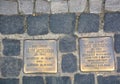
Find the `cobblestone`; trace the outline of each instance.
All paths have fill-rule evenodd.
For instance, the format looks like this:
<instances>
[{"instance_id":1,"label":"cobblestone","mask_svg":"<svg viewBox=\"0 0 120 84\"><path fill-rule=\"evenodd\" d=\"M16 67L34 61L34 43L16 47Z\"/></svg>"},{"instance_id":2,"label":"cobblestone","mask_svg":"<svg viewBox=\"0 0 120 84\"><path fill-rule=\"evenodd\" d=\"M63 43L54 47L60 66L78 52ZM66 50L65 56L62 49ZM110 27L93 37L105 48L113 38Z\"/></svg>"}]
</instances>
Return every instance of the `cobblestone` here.
<instances>
[{"instance_id":1,"label":"cobblestone","mask_svg":"<svg viewBox=\"0 0 120 84\"><path fill-rule=\"evenodd\" d=\"M53 77L49 76L51 77L46 77L46 84L71 84L71 82L70 77L65 76L63 77Z\"/></svg>"},{"instance_id":2,"label":"cobblestone","mask_svg":"<svg viewBox=\"0 0 120 84\"><path fill-rule=\"evenodd\" d=\"M67 13L68 11L68 6L67 1L52 1L51 4L51 8L52 14L59 13Z\"/></svg>"},{"instance_id":3,"label":"cobblestone","mask_svg":"<svg viewBox=\"0 0 120 84\"><path fill-rule=\"evenodd\" d=\"M65 72L71 73L77 71L77 59L74 55L70 53L71 54L66 54L62 56L62 70L65 74Z\"/></svg>"},{"instance_id":4,"label":"cobblestone","mask_svg":"<svg viewBox=\"0 0 120 84\"><path fill-rule=\"evenodd\" d=\"M69 0L68 3L69 7L69 11L72 12L83 12L84 11L87 4L87 0Z\"/></svg>"},{"instance_id":5,"label":"cobblestone","mask_svg":"<svg viewBox=\"0 0 120 84\"><path fill-rule=\"evenodd\" d=\"M84 13L80 15L78 29L79 34L80 33L84 33L97 32L99 31L99 16L95 14L90 14Z\"/></svg>"},{"instance_id":6,"label":"cobblestone","mask_svg":"<svg viewBox=\"0 0 120 84\"><path fill-rule=\"evenodd\" d=\"M0 78L0 84L19 84L19 80L17 79L4 79Z\"/></svg>"},{"instance_id":7,"label":"cobblestone","mask_svg":"<svg viewBox=\"0 0 120 84\"><path fill-rule=\"evenodd\" d=\"M38 35L43 35L48 33L49 23L48 25L49 20L49 16L47 15L43 15L39 16L29 16L27 17L28 29L27 33L31 36Z\"/></svg>"},{"instance_id":8,"label":"cobblestone","mask_svg":"<svg viewBox=\"0 0 120 84\"><path fill-rule=\"evenodd\" d=\"M120 57L117 57L117 72L120 72Z\"/></svg>"},{"instance_id":9,"label":"cobblestone","mask_svg":"<svg viewBox=\"0 0 120 84\"><path fill-rule=\"evenodd\" d=\"M107 32L120 32L120 26L119 21L120 23L120 13L116 12L117 13L106 13L104 19L104 25L105 23L104 27L104 31Z\"/></svg>"},{"instance_id":10,"label":"cobblestone","mask_svg":"<svg viewBox=\"0 0 120 84\"><path fill-rule=\"evenodd\" d=\"M101 76L98 76L98 84L120 84L120 79L119 81L120 77L120 76L109 76L105 77Z\"/></svg>"},{"instance_id":11,"label":"cobblestone","mask_svg":"<svg viewBox=\"0 0 120 84\"><path fill-rule=\"evenodd\" d=\"M9 39L3 39L3 42L2 40L4 48L3 53L5 56L16 56L20 55L20 41L19 40Z\"/></svg>"},{"instance_id":12,"label":"cobblestone","mask_svg":"<svg viewBox=\"0 0 120 84\"><path fill-rule=\"evenodd\" d=\"M30 77L24 76L22 80L23 80L23 84L44 84L43 78L40 76Z\"/></svg>"},{"instance_id":13,"label":"cobblestone","mask_svg":"<svg viewBox=\"0 0 120 84\"><path fill-rule=\"evenodd\" d=\"M95 84L94 79L94 75L92 74L76 74L74 77L74 84Z\"/></svg>"},{"instance_id":14,"label":"cobblestone","mask_svg":"<svg viewBox=\"0 0 120 84\"><path fill-rule=\"evenodd\" d=\"M20 34L24 33L24 26L23 21L24 23L24 17L22 16L0 16L0 33L5 34Z\"/></svg>"},{"instance_id":15,"label":"cobblestone","mask_svg":"<svg viewBox=\"0 0 120 84\"><path fill-rule=\"evenodd\" d=\"M115 34L114 39L115 39L114 46L116 48L114 48L116 52L116 53L120 53L120 34Z\"/></svg>"},{"instance_id":16,"label":"cobblestone","mask_svg":"<svg viewBox=\"0 0 120 84\"><path fill-rule=\"evenodd\" d=\"M16 1L12 2L14 1L9 1L1 0L0 3L0 14L8 15L17 14L18 14L17 9L17 2ZM8 11L8 9L9 9L9 10Z\"/></svg>"},{"instance_id":17,"label":"cobblestone","mask_svg":"<svg viewBox=\"0 0 120 84\"><path fill-rule=\"evenodd\" d=\"M33 12L33 0L18 0L19 6L19 12L23 14L32 14Z\"/></svg>"},{"instance_id":18,"label":"cobblestone","mask_svg":"<svg viewBox=\"0 0 120 84\"><path fill-rule=\"evenodd\" d=\"M75 14L53 14L55 15L51 15L50 18L50 28L51 32L55 33L56 34L73 34L73 33L75 29L75 18L76 20Z\"/></svg>"},{"instance_id":19,"label":"cobblestone","mask_svg":"<svg viewBox=\"0 0 120 84\"><path fill-rule=\"evenodd\" d=\"M106 0L105 5L105 9L111 11L120 11L120 0L111 0L113 1L109 0Z\"/></svg>"},{"instance_id":20,"label":"cobblestone","mask_svg":"<svg viewBox=\"0 0 120 84\"><path fill-rule=\"evenodd\" d=\"M59 44L59 48L61 52L71 52L76 50L76 38L72 36L68 36L70 37L64 37L60 39Z\"/></svg>"},{"instance_id":21,"label":"cobblestone","mask_svg":"<svg viewBox=\"0 0 120 84\"><path fill-rule=\"evenodd\" d=\"M89 1L90 5L90 13L101 13L102 9L102 0L91 0Z\"/></svg>"},{"instance_id":22,"label":"cobblestone","mask_svg":"<svg viewBox=\"0 0 120 84\"><path fill-rule=\"evenodd\" d=\"M1 68L1 72L2 76L7 77L15 77L19 76L22 66L23 61L21 59L17 59L12 57L6 57L2 58L3 60Z\"/></svg>"},{"instance_id":23,"label":"cobblestone","mask_svg":"<svg viewBox=\"0 0 120 84\"><path fill-rule=\"evenodd\" d=\"M39 13L50 13L50 3L48 1L42 0L36 0L36 5L35 9L36 7L36 12Z\"/></svg>"}]
</instances>

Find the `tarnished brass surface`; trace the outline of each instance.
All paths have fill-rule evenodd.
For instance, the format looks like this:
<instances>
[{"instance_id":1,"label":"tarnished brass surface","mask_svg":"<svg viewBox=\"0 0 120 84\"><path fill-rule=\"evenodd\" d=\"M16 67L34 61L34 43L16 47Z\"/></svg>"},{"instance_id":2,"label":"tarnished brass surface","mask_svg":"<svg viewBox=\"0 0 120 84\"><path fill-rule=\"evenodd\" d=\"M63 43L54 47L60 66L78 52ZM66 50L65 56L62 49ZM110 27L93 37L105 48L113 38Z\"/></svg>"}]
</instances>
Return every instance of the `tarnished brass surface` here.
<instances>
[{"instance_id":1,"label":"tarnished brass surface","mask_svg":"<svg viewBox=\"0 0 120 84\"><path fill-rule=\"evenodd\" d=\"M113 41L111 37L100 37L96 38L82 38L79 40L80 46L80 57L81 71L89 71L87 72L92 71L113 71L115 69L114 62L114 54L113 45Z\"/></svg>"},{"instance_id":2,"label":"tarnished brass surface","mask_svg":"<svg viewBox=\"0 0 120 84\"><path fill-rule=\"evenodd\" d=\"M27 73L56 73L57 71L57 49L56 45L57 47L57 42L54 40L25 40L24 45L24 72Z\"/></svg>"}]
</instances>

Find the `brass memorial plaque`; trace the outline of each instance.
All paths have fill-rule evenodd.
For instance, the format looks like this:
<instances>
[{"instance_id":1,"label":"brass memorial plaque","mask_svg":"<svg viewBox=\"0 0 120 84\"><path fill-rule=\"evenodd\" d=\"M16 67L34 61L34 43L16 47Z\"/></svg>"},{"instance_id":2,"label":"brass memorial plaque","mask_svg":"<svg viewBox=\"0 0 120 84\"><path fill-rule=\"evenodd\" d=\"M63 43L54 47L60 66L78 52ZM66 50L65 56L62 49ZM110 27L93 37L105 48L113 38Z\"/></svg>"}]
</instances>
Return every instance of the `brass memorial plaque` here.
<instances>
[{"instance_id":1,"label":"brass memorial plaque","mask_svg":"<svg viewBox=\"0 0 120 84\"><path fill-rule=\"evenodd\" d=\"M56 73L57 71L57 42L54 40L25 40L24 45L24 72L27 73Z\"/></svg>"},{"instance_id":2,"label":"brass memorial plaque","mask_svg":"<svg viewBox=\"0 0 120 84\"><path fill-rule=\"evenodd\" d=\"M79 42L80 44L80 54L81 62L80 60L81 66L81 71L89 71L87 72L92 71L113 71L115 69L114 62L114 54L113 45L113 41L111 37L99 37L97 38L81 38Z\"/></svg>"}]
</instances>

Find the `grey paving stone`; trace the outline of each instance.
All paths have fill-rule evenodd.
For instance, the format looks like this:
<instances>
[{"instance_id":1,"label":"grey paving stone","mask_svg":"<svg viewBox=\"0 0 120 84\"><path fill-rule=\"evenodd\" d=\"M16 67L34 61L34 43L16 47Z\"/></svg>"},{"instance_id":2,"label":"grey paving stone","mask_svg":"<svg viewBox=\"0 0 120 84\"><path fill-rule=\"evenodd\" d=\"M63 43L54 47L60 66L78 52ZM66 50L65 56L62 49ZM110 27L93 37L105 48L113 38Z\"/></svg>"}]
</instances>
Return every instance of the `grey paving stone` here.
<instances>
[{"instance_id":1,"label":"grey paving stone","mask_svg":"<svg viewBox=\"0 0 120 84\"><path fill-rule=\"evenodd\" d=\"M4 49L3 50L3 54L6 56L16 56L20 55L20 41L19 40L9 39L3 39L3 41L2 41Z\"/></svg>"},{"instance_id":2,"label":"grey paving stone","mask_svg":"<svg viewBox=\"0 0 120 84\"><path fill-rule=\"evenodd\" d=\"M43 35L48 34L49 22L49 16L47 15L43 15L39 16L29 16L27 17L28 29L27 33L31 36L38 35Z\"/></svg>"},{"instance_id":3,"label":"grey paving stone","mask_svg":"<svg viewBox=\"0 0 120 84\"><path fill-rule=\"evenodd\" d=\"M15 58L11 57L3 57L3 62L1 68L1 72L2 76L7 77L15 77L19 76L21 69L23 65L22 63L24 62L20 59Z\"/></svg>"},{"instance_id":4,"label":"grey paving stone","mask_svg":"<svg viewBox=\"0 0 120 84\"><path fill-rule=\"evenodd\" d=\"M17 2L15 1L11 1L1 0L0 3L0 14L8 15L17 14L18 14L17 7Z\"/></svg>"},{"instance_id":5,"label":"grey paving stone","mask_svg":"<svg viewBox=\"0 0 120 84\"><path fill-rule=\"evenodd\" d=\"M71 54L66 54L62 56L62 71L65 72L71 73L77 71L77 59L74 55L70 53Z\"/></svg>"},{"instance_id":6,"label":"grey paving stone","mask_svg":"<svg viewBox=\"0 0 120 84\"><path fill-rule=\"evenodd\" d=\"M74 84L95 84L94 79L94 75L92 74L75 74L74 79Z\"/></svg>"},{"instance_id":7,"label":"grey paving stone","mask_svg":"<svg viewBox=\"0 0 120 84\"><path fill-rule=\"evenodd\" d=\"M83 12L85 9L87 4L87 0L69 0L68 3L69 7L69 11L72 12Z\"/></svg>"},{"instance_id":8,"label":"grey paving stone","mask_svg":"<svg viewBox=\"0 0 120 84\"><path fill-rule=\"evenodd\" d=\"M43 78L41 76L37 76L33 77L35 76L31 77L24 76L22 80L23 80L23 84L45 84Z\"/></svg>"},{"instance_id":9,"label":"grey paving stone","mask_svg":"<svg viewBox=\"0 0 120 84\"><path fill-rule=\"evenodd\" d=\"M9 78L6 79L0 78L0 84L19 84L19 79L9 79L11 78L7 79Z\"/></svg>"},{"instance_id":10,"label":"grey paving stone","mask_svg":"<svg viewBox=\"0 0 120 84\"><path fill-rule=\"evenodd\" d=\"M80 16L79 20L78 31L80 33L84 33L97 32L99 31L99 15L94 14L82 13Z\"/></svg>"},{"instance_id":11,"label":"grey paving stone","mask_svg":"<svg viewBox=\"0 0 120 84\"><path fill-rule=\"evenodd\" d=\"M116 53L120 53L120 34L115 34L114 38L115 40L114 44L114 48L116 52Z\"/></svg>"},{"instance_id":12,"label":"grey paving stone","mask_svg":"<svg viewBox=\"0 0 120 84\"><path fill-rule=\"evenodd\" d=\"M101 13L102 7L102 0L91 0L89 1L90 7L90 13Z\"/></svg>"},{"instance_id":13,"label":"grey paving stone","mask_svg":"<svg viewBox=\"0 0 120 84\"><path fill-rule=\"evenodd\" d=\"M51 32L55 33L56 34L73 34L75 27L75 18L76 20L75 14L54 14L50 16L50 28Z\"/></svg>"},{"instance_id":14,"label":"grey paving stone","mask_svg":"<svg viewBox=\"0 0 120 84\"><path fill-rule=\"evenodd\" d=\"M106 0L105 5L105 9L111 11L120 11L120 0Z\"/></svg>"},{"instance_id":15,"label":"grey paving stone","mask_svg":"<svg viewBox=\"0 0 120 84\"><path fill-rule=\"evenodd\" d=\"M59 48L61 52L71 52L76 50L76 38L72 36L67 37L69 36L67 36L62 38L61 38L59 42Z\"/></svg>"},{"instance_id":16,"label":"grey paving stone","mask_svg":"<svg viewBox=\"0 0 120 84\"><path fill-rule=\"evenodd\" d=\"M19 6L19 12L23 14L32 14L33 12L33 0L18 0Z\"/></svg>"},{"instance_id":17,"label":"grey paving stone","mask_svg":"<svg viewBox=\"0 0 120 84\"><path fill-rule=\"evenodd\" d=\"M106 13L104 19L104 31L107 32L120 32L120 22L119 24L120 20L120 13L116 12L117 13Z\"/></svg>"},{"instance_id":18,"label":"grey paving stone","mask_svg":"<svg viewBox=\"0 0 120 84\"><path fill-rule=\"evenodd\" d=\"M24 17L22 16L18 16L14 15L16 16L0 16L0 33L5 34L20 34L24 33L24 26L23 21L24 23Z\"/></svg>"},{"instance_id":19,"label":"grey paving stone","mask_svg":"<svg viewBox=\"0 0 120 84\"><path fill-rule=\"evenodd\" d=\"M117 57L117 72L120 72L120 57Z\"/></svg>"},{"instance_id":20,"label":"grey paving stone","mask_svg":"<svg viewBox=\"0 0 120 84\"><path fill-rule=\"evenodd\" d=\"M52 14L59 13L67 13L68 11L68 5L67 1L54 1L52 2L51 3L51 10Z\"/></svg>"},{"instance_id":21,"label":"grey paving stone","mask_svg":"<svg viewBox=\"0 0 120 84\"><path fill-rule=\"evenodd\" d=\"M98 84L120 84L120 79L119 81L120 77L120 76L115 76L111 75L113 76L102 77L104 76L98 76L97 81L98 79Z\"/></svg>"},{"instance_id":22,"label":"grey paving stone","mask_svg":"<svg viewBox=\"0 0 120 84\"><path fill-rule=\"evenodd\" d=\"M49 2L45 0L36 0L36 6L35 6L37 14L38 13L50 13L50 2Z\"/></svg>"},{"instance_id":23,"label":"grey paving stone","mask_svg":"<svg viewBox=\"0 0 120 84\"><path fill-rule=\"evenodd\" d=\"M71 82L70 77L65 76L61 77L55 77L49 76L51 77L46 77L46 84L71 84Z\"/></svg>"}]
</instances>

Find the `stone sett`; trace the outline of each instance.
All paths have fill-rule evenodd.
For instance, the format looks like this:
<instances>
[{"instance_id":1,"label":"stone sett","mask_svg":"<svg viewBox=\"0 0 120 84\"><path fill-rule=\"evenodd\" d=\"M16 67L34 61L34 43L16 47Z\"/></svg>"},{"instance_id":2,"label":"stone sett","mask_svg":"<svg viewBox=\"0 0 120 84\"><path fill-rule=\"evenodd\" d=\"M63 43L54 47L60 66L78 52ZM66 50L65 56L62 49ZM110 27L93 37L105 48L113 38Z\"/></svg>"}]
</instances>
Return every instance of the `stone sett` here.
<instances>
[{"instance_id":1,"label":"stone sett","mask_svg":"<svg viewBox=\"0 0 120 84\"><path fill-rule=\"evenodd\" d=\"M23 84L44 84L44 82L43 77L39 76L35 76L31 77L24 76L22 80L23 80Z\"/></svg>"},{"instance_id":2,"label":"stone sett","mask_svg":"<svg viewBox=\"0 0 120 84\"><path fill-rule=\"evenodd\" d=\"M74 84L95 84L94 79L94 75L92 74L75 74L74 79Z\"/></svg>"},{"instance_id":3,"label":"stone sett","mask_svg":"<svg viewBox=\"0 0 120 84\"><path fill-rule=\"evenodd\" d=\"M36 0L36 2L35 9L37 13L50 13L50 7L51 9L50 5L50 2L49 2L45 0Z\"/></svg>"},{"instance_id":4,"label":"stone sett","mask_svg":"<svg viewBox=\"0 0 120 84\"><path fill-rule=\"evenodd\" d=\"M105 9L109 11L120 11L120 0L106 0L105 5Z\"/></svg>"},{"instance_id":5,"label":"stone sett","mask_svg":"<svg viewBox=\"0 0 120 84\"><path fill-rule=\"evenodd\" d=\"M98 83L99 84L120 84L120 79L119 81L120 77L120 76L115 76L111 75L113 76L102 77L104 76L99 76L97 77Z\"/></svg>"},{"instance_id":6,"label":"stone sett","mask_svg":"<svg viewBox=\"0 0 120 84\"><path fill-rule=\"evenodd\" d=\"M10 79L6 79L0 78L0 84L19 84L19 79L14 79L16 78L12 79L8 78Z\"/></svg>"},{"instance_id":7,"label":"stone sett","mask_svg":"<svg viewBox=\"0 0 120 84\"><path fill-rule=\"evenodd\" d=\"M68 5L67 1L52 1L51 4L51 10L52 14L59 13L67 13L68 11Z\"/></svg>"},{"instance_id":8,"label":"stone sett","mask_svg":"<svg viewBox=\"0 0 120 84\"><path fill-rule=\"evenodd\" d=\"M19 6L19 12L23 14L32 14L33 12L33 0L18 0Z\"/></svg>"},{"instance_id":9,"label":"stone sett","mask_svg":"<svg viewBox=\"0 0 120 84\"><path fill-rule=\"evenodd\" d=\"M2 60L1 73L1 75L4 77L15 77L19 76L21 69L23 65L23 61L20 59L15 58L11 57L4 57L2 58L3 62Z\"/></svg>"},{"instance_id":10,"label":"stone sett","mask_svg":"<svg viewBox=\"0 0 120 84\"><path fill-rule=\"evenodd\" d=\"M80 16L79 20L78 24L79 22L78 28L78 32L81 33L85 33L98 32L99 30L99 15L94 14L82 13Z\"/></svg>"},{"instance_id":11,"label":"stone sett","mask_svg":"<svg viewBox=\"0 0 120 84\"><path fill-rule=\"evenodd\" d=\"M72 12L83 12L85 9L87 4L87 0L69 0L68 3L69 7L69 11Z\"/></svg>"},{"instance_id":12,"label":"stone sett","mask_svg":"<svg viewBox=\"0 0 120 84\"><path fill-rule=\"evenodd\" d=\"M76 50L76 38L73 36L66 36L62 38L61 38L59 42L59 48L61 52L71 52Z\"/></svg>"},{"instance_id":13,"label":"stone sett","mask_svg":"<svg viewBox=\"0 0 120 84\"><path fill-rule=\"evenodd\" d=\"M75 29L75 18L76 20L75 14L54 14L50 16L50 29L52 33L57 34L73 34Z\"/></svg>"},{"instance_id":14,"label":"stone sett","mask_svg":"<svg viewBox=\"0 0 120 84\"><path fill-rule=\"evenodd\" d=\"M0 14L7 15L18 14L17 7L17 2L16 1L4 0L0 0Z\"/></svg>"},{"instance_id":15,"label":"stone sett","mask_svg":"<svg viewBox=\"0 0 120 84\"><path fill-rule=\"evenodd\" d=\"M34 16L29 16L27 17L28 29L27 31L28 35L32 36L37 35L43 35L48 34L49 22L48 24L49 20L49 15L45 14L46 15Z\"/></svg>"},{"instance_id":16,"label":"stone sett","mask_svg":"<svg viewBox=\"0 0 120 84\"><path fill-rule=\"evenodd\" d=\"M120 13L116 12L117 13L106 13L104 19L104 31L107 32L120 32L120 22L119 24L120 20Z\"/></svg>"},{"instance_id":17,"label":"stone sett","mask_svg":"<svg viewBox=\"0 0 120 84\"><path fill-rule=\"evenodd\" d=\"M114 39L115 39L114 46L116 53L120 53L120 34L115 34Z\"/></svg>"},{"instance_id":18,"label":"stone sett","mask_svg":"<svg viewBox=\"0 0 120 84\"><path fill-rule=\"evenodd\" d=\"M120 72L120 57L117 57L117 72Z\"/></svg>"},{"instance_id":19,"label":"stone sett","mask_svg":"<svg viewBox=\"0 0 120 84\"><path fill-rule=\"evenodd\" d=\"M70 53L71 54L66 54L62 56L62 70L65 74L65 72L71 73L77 71L77 59L74 55Z\"/></svg>"},{"instance_id":20,"label":"stone sett","mask_svg":"<svg viewBox=\"0 0 120 84\"><path fill-rule=\"evenodd\" d=\"M72 84L70 78L70 77L65 76L61 77L57 77L49 76L51 77L46 77L46 84Z\"/></svg>"},{"instance_id":21,"label":"stone sett","mask_svg":"<svg viewBox=\"0 0 120 84\"><path fill-rule=\"evenodd\" d=\"M3 42L4 49L3 50L3 54L6 56L16 56L20 55L20 41L19 40L9 39L3 39L2 44Z\"/></svg>"},{"instance_id":22,"label":"stone sett","mask_svg":"<svg viewBox=\"0 0 120 84\"><path fill-rule=\"evenodd\" d=\"M24 32L24 22L23 24L24 20L24 18L25 17L16 15L14 16L0 16L0 33L5 34L23 34Z\"/></svg>"}]
</instances>

